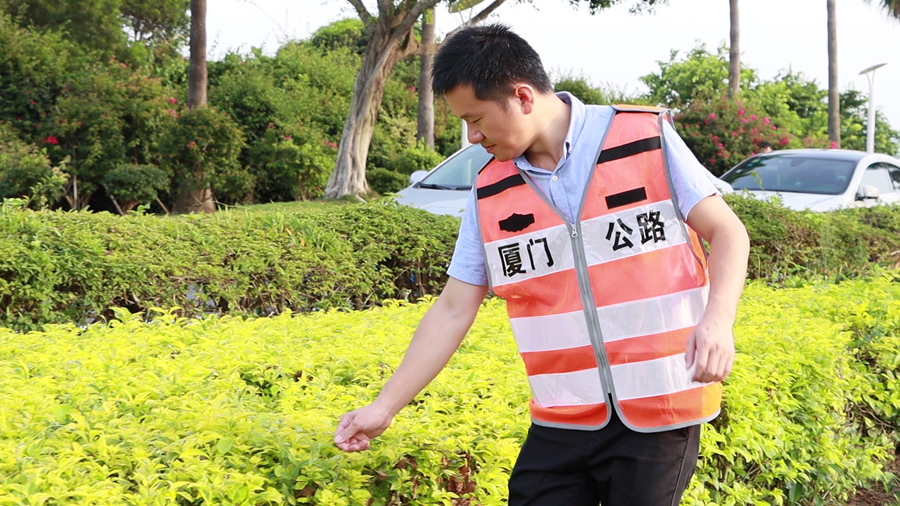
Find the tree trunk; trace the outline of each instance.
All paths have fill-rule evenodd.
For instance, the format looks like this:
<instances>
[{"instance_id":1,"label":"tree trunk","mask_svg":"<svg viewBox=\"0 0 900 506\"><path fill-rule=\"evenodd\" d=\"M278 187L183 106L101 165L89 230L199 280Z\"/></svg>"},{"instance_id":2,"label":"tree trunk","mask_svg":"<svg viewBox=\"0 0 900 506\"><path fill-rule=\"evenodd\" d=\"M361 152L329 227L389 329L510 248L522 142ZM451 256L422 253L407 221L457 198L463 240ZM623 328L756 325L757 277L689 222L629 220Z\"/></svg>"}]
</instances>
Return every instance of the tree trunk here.
<instances>
[{"instance_id":1,"label":"tree trunk","mask_svg":"<svg viewBox=\"0 0 900 506\"><path fill-rule=\"evenodd\" d=\"M190 55L189 78L189 88L187 105L190 109L207 105L207 89L208 77L206 57L206 0L191 0Z\"/></svg>"},{"instance_id":2,"label":"tree trunk","mask_svg":"<svg viewBox=\"0 0 900 506\"><path fill-rule=\"evenodd\" d=\"M729 72L729 98L736 99L740 93L740 69L739 20L738 0L730 0L730 49Z\"/></svg>"},{"instance_id":3,"label":"tree trunk","mask_svg":"<svg viewBox=\"0 0 900 506\"><path fill-rule=\"evenodd\" d=\"M835 9L835 0L827 0L827 6L828 59L828 135L834 146L839 148L841 141L841 131L840 102L838 86L837 53L836 18Z\"/></svg>"},{"instance_id":4,"label":"tree trunk","mask_svg":"<svg viewBox=\"0 0 900 506\"><path fill-rule=\"evenodd\" d=\"M191 14L189 84L187 105L190 109L207 106L207 96L208 76L206 58L206 0L190 0ZM209 182L198 182L203 180L203 174L193 174L196 180L192 181L186 179L181 182L172 212L178 214L197 212L211 213L216 211L215 200Z\"/></svg>"},{"instance_id":5,"label":"tree trunk","mask_svg":"<svg viewBox=\"0 0 900 506\"><path fill-rule=\"evenodd\" d=\"M435 12L433 8L423 15L422 36L422 49L420 59L420 67L418 93L417 140L421 140L429 149L434 149L434 122L435 118L434 95L432 87L431 70L434 57L435 39Z\"/></svg>"},{"instance_id":6,"label":"tree trunk","mask_svg":"<svg viewBox=\"0 0 900 506\"><path fill-rule=\"evenodd\" d=\"M348 195L364 195L370 191L365 176L367 157L379 108L382 100L387 79L399 60L417 50L419 45L412 36L411 29L407 30L402 44L398 44L392 29L393 16L380 16L375 23L374 29L365 51L352 96L349 114L342 133L336 164L325 190L325 197L330 198L338 198Z\"/></svg>"}]
</instances>

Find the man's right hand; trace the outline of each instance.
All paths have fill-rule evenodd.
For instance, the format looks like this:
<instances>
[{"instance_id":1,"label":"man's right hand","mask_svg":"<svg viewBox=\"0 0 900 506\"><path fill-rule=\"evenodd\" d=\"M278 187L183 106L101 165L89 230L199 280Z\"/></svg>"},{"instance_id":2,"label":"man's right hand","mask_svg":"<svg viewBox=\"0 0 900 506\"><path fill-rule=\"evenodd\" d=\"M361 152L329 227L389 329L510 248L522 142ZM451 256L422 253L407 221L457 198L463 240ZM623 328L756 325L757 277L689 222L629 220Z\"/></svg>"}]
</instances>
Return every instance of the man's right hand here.
<instances>
[{"instance_id":1,"label":"man's right hand","mask_svg":"<svg viewBox=\"0 0 900 506\"><path fill-rule=\"evenodd\" d=\"M348 452L362 451L370 448L370 441L384 432L392 422L393 416L380 409L374 403L364 407L345 414L341 419L335 431L334 442L337 447Z\"/></svg>"}]
</instances>

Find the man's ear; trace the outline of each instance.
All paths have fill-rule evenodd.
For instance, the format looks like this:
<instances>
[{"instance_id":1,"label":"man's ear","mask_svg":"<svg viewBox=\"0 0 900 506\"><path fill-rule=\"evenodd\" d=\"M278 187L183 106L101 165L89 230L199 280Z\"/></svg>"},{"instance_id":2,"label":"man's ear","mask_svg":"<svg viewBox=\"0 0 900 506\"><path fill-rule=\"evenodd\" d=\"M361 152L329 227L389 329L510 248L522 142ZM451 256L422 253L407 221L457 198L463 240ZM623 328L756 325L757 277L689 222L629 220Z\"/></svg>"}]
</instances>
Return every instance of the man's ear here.
<instances>
[{"instance_id":1,"label":"man's ear","mask_svg":"<svg viewBox=\"0 0 900 506\"><path fill-rule=\"evenodd\" d=\"M515 103L521 110L522 114L530 114L533 110L534 106L535 92L533 88L527 84L521 83L514 86L514 99Z\"/></svg>"}]
</instances>

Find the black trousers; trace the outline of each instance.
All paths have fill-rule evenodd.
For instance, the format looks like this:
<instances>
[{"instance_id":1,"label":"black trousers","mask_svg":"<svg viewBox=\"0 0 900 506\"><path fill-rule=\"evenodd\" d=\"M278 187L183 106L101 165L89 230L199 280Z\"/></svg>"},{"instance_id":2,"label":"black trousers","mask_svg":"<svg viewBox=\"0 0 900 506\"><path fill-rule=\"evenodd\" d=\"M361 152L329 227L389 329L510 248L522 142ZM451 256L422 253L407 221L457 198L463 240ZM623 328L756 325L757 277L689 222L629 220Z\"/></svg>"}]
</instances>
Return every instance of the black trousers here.
<instances>
[{"instance_id":1,"label":"black trousers","mask_svg":"<svg viewBox=\"0 0 900 506\"><path fill-rule=\"evenodd\" d=\"M700 425L657 433L637 433L624 426L614 411L608 426L596 431L585 431L551 428L532 424L509 481L509 506L676 506L695 471L699 449Z\"/></svg>"}]
</instances>

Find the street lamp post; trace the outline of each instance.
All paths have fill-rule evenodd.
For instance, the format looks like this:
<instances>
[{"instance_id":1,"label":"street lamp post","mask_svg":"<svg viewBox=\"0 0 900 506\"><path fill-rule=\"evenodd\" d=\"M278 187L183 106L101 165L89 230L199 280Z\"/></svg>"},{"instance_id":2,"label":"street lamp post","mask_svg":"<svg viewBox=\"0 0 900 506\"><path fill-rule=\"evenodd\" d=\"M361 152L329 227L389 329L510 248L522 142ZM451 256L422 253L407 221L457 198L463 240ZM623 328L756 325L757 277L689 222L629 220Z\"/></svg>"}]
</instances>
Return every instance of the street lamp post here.
<instances>
[{"instance_id":1,"label":"street lamp post","mask_svg":"<svg viewBox=\"0 0 900 506\"><path fill-rule=\"evenodd\" d=\"M874 71L887 63L881 63L870 67L861 71L859 75L866 75L869 85L868 123L867 126L867 138L866 149L868 153L874 153L875 125L874 89Z\"/></svg>"}]
</instances>

